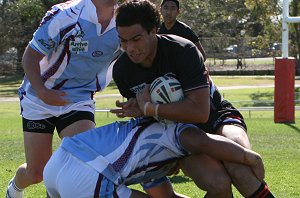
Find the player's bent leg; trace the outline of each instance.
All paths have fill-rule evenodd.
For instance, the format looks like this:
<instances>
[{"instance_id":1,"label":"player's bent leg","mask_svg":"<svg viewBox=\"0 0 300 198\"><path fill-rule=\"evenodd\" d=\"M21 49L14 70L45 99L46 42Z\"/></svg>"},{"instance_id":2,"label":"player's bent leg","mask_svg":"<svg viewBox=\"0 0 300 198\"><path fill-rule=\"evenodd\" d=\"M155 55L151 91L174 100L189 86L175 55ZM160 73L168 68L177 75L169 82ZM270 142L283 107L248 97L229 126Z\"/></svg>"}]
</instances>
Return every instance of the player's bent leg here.
<instances>
[{"instance_id":1,"label":"player's bent leg","mask_svg":"<svg viewBox=\"0 0 300 198\"><path fill-rule=\"evenodd\" d=\"M14 178L10 182L7 191L7 197L15 197L19 198L23 197L23 192L22 194L23 189L33 184L41 182L43 178L42 175L44 167L50 157L52 150L52 133L38 133L24 132L24 145L25 149L26 163L22 164L18 169Z\"/></svg>"},{"instance_id":2,"label":"player's bent leg","mask_svg":"<svg viewBox=\"0 0 300 198\"><path fill-rule=\"evenodd\" d=\"M221 162L207 155L203 154L198 155L193 155L186 157L180 161L180 166L186 176L190 177L195 183L199 188L207 192L206 197L210 198L211 197L222 198L220 197L227 198L225 197L232 198L231 180L226 171L226 170Z\"/></svg>"},{"instance_id":3,"label":"player's bent leg","mask_svg":"<svg viewBox=\"0 0 300 198\"><path fill-rule=\"evenodd\" d=\"M86 131L90 129L95 128L95 123L89 120L79 120L81 121L76 121L76 122L68 126L61 131L59 136L61 137L59 138L67 137L67 136L69 137L82 132Z\"/></svg>"},{"instance_id":4,"label":"player's bent leg","mask_svg":"<svg viewBox=\"0 0 300 198\"><path fill-rule=\"evenodd\" d=\"M60 117L60 122L58 126L57 125L57 130L59 134L60 138L73 136L73 135L86 131L90 129L95 128L94 115L93 113L86 111L73 111L69 113L61 116Z\"/></svg>"},{"instance_id":5,"label":"player's bent leg","mask_svg":"<svg viewBox=\"0 0 300 198\"><path fill-rule=\"evenodd\" d=\"M231 178L234 185L243 196L248 197L251 195L260 187L261 183L258 179L253 173L249 166L248 166L241 164L228 162L224 161L224 165L226 168ZM217 134L224 136L236 142L246 148L251 148L250 142L246 132L240 127L233 125L224 125L218 130Z\"/></svg>"},{"instance_id":6,"label":"player's bent leg","mask_svg":"<svg viewBox=\"0 0 300 198\"><path fill-rule=\"evenodd\" d=\"M52 153L52 142L53 134L47 133L40 133L24 132L24 143L25 149L26 163L20 166L16 174L16 183L18 187L22 188L26 188L27 186L41 182L43 179L43 170Z\"/></svg>"},{"instance_id":7,"label":"player's bent leg","mask_svg":"<svg viewBox=\"0 0 300 198\"><path fill-rule=\"evenodd\" d=\"M220 127L217 132L218 135L221 135L230 139L246 148L251 149L251 145L247 134L245 130L242 128L238 126L234 125L224 125Z\"/></svg>"}]
</instances>

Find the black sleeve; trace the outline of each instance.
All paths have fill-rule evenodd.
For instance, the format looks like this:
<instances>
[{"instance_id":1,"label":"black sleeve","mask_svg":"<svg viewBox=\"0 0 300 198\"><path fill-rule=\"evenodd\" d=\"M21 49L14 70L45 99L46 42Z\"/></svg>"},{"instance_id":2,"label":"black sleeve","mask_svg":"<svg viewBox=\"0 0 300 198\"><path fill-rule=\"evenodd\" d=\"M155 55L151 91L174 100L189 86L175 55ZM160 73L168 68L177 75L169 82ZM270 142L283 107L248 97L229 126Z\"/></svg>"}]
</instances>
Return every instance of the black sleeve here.
<instances>
[{"instance_id":1,"label":"black sleeve","mask_svg":"<svg viewBox=\"0 0 300 198\"><path fill-rule=\"evenodd\" d=\"M204 64L203 58L201 54L197 49L197 47L193 45L187 45L183 51L178 56L178 58L176 62L176 68L177 72L176 72L182 85L184 91L187 91L203 87L208 87L209 85L208 78L208 74Z\"/></svg>"},{"instance_id":2,"label":"black sleeve","mask_svg":"<svg viewBox=\"0 0 300 198\"><path fill-rule=\"evenodd\" d=\"M194 43L198 42L199 40L198 36L197 36L193 30L189 28L186 28L186 35L187 39L188 39Z\"/></svg>"},{"instance_id":3,"label":"black sleeve","mask_svg":"<svg viewBox=\"0 0 300 198\"><path fill-rule=\"evenodd\" d=\"M123 74L120 68L118 61L114 63L113 70L113 79L116 84L119 91L122 96L128 99L129 98L133 97L132 96L131 92L129 91L129 87L126 82L125 79L122 78L125 76L127 76Z\"/></svg>"}]
</instances>

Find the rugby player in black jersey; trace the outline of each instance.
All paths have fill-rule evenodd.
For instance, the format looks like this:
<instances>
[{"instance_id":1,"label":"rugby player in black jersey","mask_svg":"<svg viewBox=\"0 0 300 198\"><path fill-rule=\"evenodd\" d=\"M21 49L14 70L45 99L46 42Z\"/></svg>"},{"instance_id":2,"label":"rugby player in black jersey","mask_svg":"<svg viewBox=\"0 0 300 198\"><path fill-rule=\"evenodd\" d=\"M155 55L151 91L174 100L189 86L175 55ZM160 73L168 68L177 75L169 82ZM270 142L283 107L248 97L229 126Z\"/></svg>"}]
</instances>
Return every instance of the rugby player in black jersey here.
<instances>
[{"instance_id":1,"label":"rugby player in black jersey","mask_svg":"<svg viewBox=\"0 0 300 198\"><path fill-rule=\"evenodd\" d=\"M124 103L117 101L116 105L121 108L111 111L120 117L157 116L167 119L182 122L195 123L206 132L224 136L247 148L251 148L248 136L246 132L247 128L242 116L228 101L224 100L209 75L205 67L202 55L194 44L189 40L173 35L160 35L156 34L160 21L159 13L154 4L146 0L124 2L116 11L116 26L124 53L114 62L113 77L121 94L129 100ZM206 197L232 197L231 182L244 197L273 197L268 187L264 181L260 181L247 166L225 161L221 162L203 154L185 158L181 162L183 172L194 180L199 187L207 192ZM185 97L181 102L157 105L150 102L149 85L154 79L167 73L171 73L176 76L181 83ZM176 197L169 180L163 179L155 181L146 190L152 197Z\"/></svg>"}]
</instances>

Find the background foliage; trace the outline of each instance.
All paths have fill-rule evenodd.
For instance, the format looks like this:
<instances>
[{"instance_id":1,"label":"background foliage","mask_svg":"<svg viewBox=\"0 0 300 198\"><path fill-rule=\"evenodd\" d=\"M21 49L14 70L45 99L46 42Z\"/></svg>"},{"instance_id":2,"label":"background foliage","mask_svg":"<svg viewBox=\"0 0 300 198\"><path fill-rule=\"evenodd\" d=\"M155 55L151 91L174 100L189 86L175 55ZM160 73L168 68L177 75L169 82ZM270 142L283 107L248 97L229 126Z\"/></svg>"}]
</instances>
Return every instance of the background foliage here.
<instances>
[{"instance_id":1,"label":"background foliage","mask_svg":"<svg viewBox=\"0 0 300 198\"><path fill-rule=\"evenodd\" d=\"M207 0L187 0L181 2L181 12L179 19L191 26L194 31L198 34L209 57L215 57L215 53L219 52L229 45L236 44L239 46L247 46L248 49L252 49L251 56L259 55L255 51L267 50L271 48L273 43L281 43L281 5L280 0ZM45 12L53 5L57 3L63 2L63 0L0 0L0 55L11 49L15 49L17 55L15 62L20 71L20 61L24 50L28 42L31 38ZM300 48L300 38L299 23L290 24L290 56L295 57L298 61ZM290 16L300 16L300 0L290 0ZM239 47L240 52L244 57L245 48ZM152 0L155 4L160 5L160 0Z\"/></svg>"}]
</instances>

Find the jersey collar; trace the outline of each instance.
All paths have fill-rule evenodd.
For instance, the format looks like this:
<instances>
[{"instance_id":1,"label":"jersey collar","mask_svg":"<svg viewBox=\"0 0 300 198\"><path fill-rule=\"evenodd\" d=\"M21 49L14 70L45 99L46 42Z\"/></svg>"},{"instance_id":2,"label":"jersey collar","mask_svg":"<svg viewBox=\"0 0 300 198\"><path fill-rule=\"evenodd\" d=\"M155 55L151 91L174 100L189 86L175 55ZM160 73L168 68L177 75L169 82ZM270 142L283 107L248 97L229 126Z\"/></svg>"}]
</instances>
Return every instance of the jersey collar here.
<instances>
[{"instance_id":1,"label":"jersey collar","mask_svg":"<svg viewBox=\"0 0 300 198\"><path fill-rule=\"evenodd\" d=\"M96 12L96 8L94 4L93 4L91 0L86 0L86 14L89 15L90 21L96 25L97 29L97 35L106 34L104 33L116 27L115 16L116 15L114 15L105 31L102 34L101 31L101 25L98 21L98 17ZM115 5L114 7L114 11L116 11L116 10L118 6L119 5Z\"/></svg>"}]
</instances>

